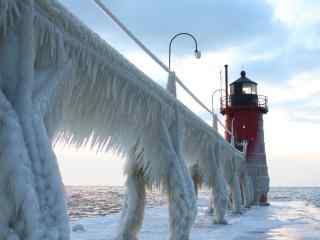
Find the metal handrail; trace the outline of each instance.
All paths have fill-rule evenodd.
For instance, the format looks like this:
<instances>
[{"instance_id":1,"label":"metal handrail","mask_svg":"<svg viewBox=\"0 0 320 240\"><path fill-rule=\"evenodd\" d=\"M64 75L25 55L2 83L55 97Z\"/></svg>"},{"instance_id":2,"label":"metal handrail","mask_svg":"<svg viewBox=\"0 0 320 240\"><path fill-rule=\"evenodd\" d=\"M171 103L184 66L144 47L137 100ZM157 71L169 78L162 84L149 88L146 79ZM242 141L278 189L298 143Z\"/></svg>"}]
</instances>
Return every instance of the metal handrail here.
<instances>
[{"instance_id":1,"label":"metal handrail","mask_svg":"<svg viewBox=\"0 0 320 240\"><path fill-rule=\"evenodd\" d=\"M262 95L258 95L258 107L265 108L267 109L268 107L268 99L267 97Z\"/></svg>"},{"instance_id":2,"label":"metal handrail","mask_svg":"<svg viewBox=\"0 0 320 240\"><path fill-rule=\"evenodd\" d=\"M253 107L251 106L257 107L263 109L268 109L268 100L267 96L261 95L257 95L257 101L255 102L253 102L248 106ZM232 106L231 98L229 96L228 98L228 102L227 104L227 99L224 95L224 97L221 97L220 106L221 110L223 110L227 108Z\"/></svg>"},{"instance_id":3,"label":"metal handrail","mask_svg":"<svg viewBox=\"0 0 320 240\"><path fill-rule=\"evenodd\" d=\"M156 62L167 72L170 74L170 69L158 58L136 37L107 7L103 4L101 0L93 0L99 8L115 22L132 40L139 46ZM209 113L213 116L215 116L215 113L208 108L205 104L201 102L199 98L194 95L181 80L177 77L176 76L176 81L193 99ZM219 124L230 134L232 134L230 130L226 128L226 126L217 118Z\"/></svg>"},{"instance_id":4,"label":"metal handrail","mask_svg":"<svg viewBox=\"0 0 320 240\"><path fill-rule=\"evenodd\" d=\"M170 73L170 69L159 59L137 38L134 35L114 14L100 1L102 0L94 0L98 7L100 7L104 13L108 15L128 36L139 46L156 62L167 72ZM180 80L177 76L176 81L193 99L208 112L208 113L213 114L211 110L194 95L181 80Z\"/></svg>"}]
</instances>

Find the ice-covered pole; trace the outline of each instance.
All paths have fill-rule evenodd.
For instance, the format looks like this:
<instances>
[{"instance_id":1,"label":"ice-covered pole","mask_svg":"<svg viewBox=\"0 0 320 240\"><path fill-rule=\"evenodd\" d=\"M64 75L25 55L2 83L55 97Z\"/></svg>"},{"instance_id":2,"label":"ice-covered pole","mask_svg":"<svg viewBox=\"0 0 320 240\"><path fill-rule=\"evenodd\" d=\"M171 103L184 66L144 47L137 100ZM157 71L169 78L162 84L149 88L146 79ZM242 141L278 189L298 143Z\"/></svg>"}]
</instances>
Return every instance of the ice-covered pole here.
<instances>
[{"instance_id":1,"label":"ice-covered pole","mask_svg":"<svg viewBox=\"0 0 320 240\"><path fill-rule=\"evenodd\" d=\"M151 58L161 66L164 70L170 74L170 71L168 67L158 58L136 37L107 7L103 4L101 0L94 0L97 5L104 11L104 13L108 15L127 35L145 51ZM175 80L195 101L207 111L211 114L212 114L211 110L195 96L183 82L177 77L176 76Z\"/></svg>"},{"instance_id":2,"label":"ice-covered pole","mask_svg":"<svg viewBox=\"0 0 320 240\"><path fill-rule=\"evenodd\" d=\"M130 38L139 45L142 49L170 75L170 71L168 67L151 52L138 38L134 36L134 35L117 17L103 4L101 0L94 0L97 5L102 9L104 13L108 15L122 30L127 33ZM205 109L208 113L213 114L214 114L205 104L201 102L199 98L197 98L181 80L176 76L175 77L175 81L193 98L195 102L196 102ZM223 123L217 118L217 122L224 128L227 133L231 134L231 131L225 127Z\"/></svg>"},{"instance_id":3,"label":"ice-covered pole","mask_svg":"<svg viewBox=\"0 0 320 240\"><path fill-rule=\"evenodd\" d=\"M223 66L225 67L225 88L226 102L226 108L228 108L228 94L229 96L228 89L228 65Z\"/></svg>"}]
</instances>

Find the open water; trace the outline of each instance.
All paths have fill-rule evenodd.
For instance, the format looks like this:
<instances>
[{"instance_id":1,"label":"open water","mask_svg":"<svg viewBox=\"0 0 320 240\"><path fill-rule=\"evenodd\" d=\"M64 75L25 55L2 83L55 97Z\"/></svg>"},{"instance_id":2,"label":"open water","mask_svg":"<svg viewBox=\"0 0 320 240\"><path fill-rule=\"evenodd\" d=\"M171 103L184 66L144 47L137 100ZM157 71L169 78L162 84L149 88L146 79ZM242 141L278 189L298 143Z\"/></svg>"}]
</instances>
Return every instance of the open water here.
<instances>
[{"instance_id":1,"label":"open water","mask_svg":"<svg viewBox=\"0 0 320 240\"><path fill-rule=\"evenodd\" d=\"M122 187L109 187L105 186L101 187L92 187L80 186L78 187L67 187L68 210L71 221L75 221L81 218L88 217L106 216L110 214L120 212L122 203L124 197L125 189ZM320 187L275 187L270 190L269 198L271 202L301 201L320 208ZM149 191L147 194L147 206L150 207L159 206L165 204L166 200L163 195L156 191Z\"/></svg>"},{"instance_id":2,"label":"open water","mask_svg":"<svg viewBox=\"0 0 320 240\"><path fill-rule=\"evenodd\" d=\"M92 186L66 187L67 194L68 212L69 212L70 220L73 221L86 217L90 217L105 216L110 214L119 212L121 210L122 204L125 194L125 187L106 186L102 186L96 187ZM147 207L161 206L161 205L165 204L166 200L164 196L158 192L154 191L147 191Z\"/></svg>"}]
</instances>

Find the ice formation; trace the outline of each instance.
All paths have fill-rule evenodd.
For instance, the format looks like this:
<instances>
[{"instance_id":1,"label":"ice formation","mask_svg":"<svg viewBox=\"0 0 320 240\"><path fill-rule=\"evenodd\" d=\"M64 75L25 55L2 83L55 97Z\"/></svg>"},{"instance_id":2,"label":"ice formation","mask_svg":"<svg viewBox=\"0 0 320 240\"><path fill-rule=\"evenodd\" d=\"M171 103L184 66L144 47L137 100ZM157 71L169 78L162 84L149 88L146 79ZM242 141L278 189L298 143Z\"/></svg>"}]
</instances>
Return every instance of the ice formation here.
<instances>
[{"instance_id":1,"label":"ice formation","mask_svg":"<svg viewBox=\"0 0 320 240\"><path fill-rule=\"evenodd\" d=\"M253 187L250 183L250 178L247 173L245 157L246 153L246 146L243 154L237 150L221 138L217 131L213 131L216 136L213 142L211 137L207 139L202 136L198 136L195 131L190 138L194 139L197 143L201 143L201 147L194 143L190 144L190 139L184 138L183 150L183 154L186 160L193 182L196 194L198 194L198 189L203 183L212 190L212 201L209 205L210 211L215 211L213 223L226 224L225 216L229 199L228 195L231 194L232 206L234 213L241 213L241 206L249 207L252 205L251 194ZM175 75L173 71L169 76L166 90L176 97Z\"/></svg>"},{"instance_id":2,"label":"ice formation","mask_svg":"<svg viewBox=\"0 0 320 240\"><path fill-rule=\"evenodd\" d=\"M79 21L55 0L0 0L0 116L2 125L0 131L1 150L0 163L0 192L5 193L0 195L0 240L41 240L68 240L70 233L61 178L55 155L51 145L57 141L78 147L89 143L99 151L112 150L127 157L128 191L127 200L123 213L123 228L119 230L119 239L135 238L142 222L144 203L144 186L149 185L163 188L168 193L169 203L171 239L181 240L188 238L196 212L195 195L186 162L199 161L199 166L208 172L204 174L206 183L214 185L214 197L217 206L224 197L224 183L220 181L222 172L216 166L216 159L221 159L223 171L234 197L235 210L239 207L240 191L239 180L233 176L239 176L237 152L215 131L113 49ZM141 150L144 157L138 156ZM139 221L133 222L136 215Z\"/></svg>"},{"instance_id":3,"label":"ice formation","mask_svg":"<svg viewBox=\"0 0 320 240\"><path fill-rule=\"evenodd\" d=\"M319 221L320 209L314 206L305 202L286 201L284 202L272 202L271 206L267 208L254 207L240 217L236 215L228 215L227 219L230 224L227 227L213 226L210 216L206 212L206 205L209 197L207 191L200 191L198 199L198 216L191 232L190 239L195 240L240 240L258 240L262 239L287 240L297 239L318 240L320 235ZM72 240L114 240L117 225L115 224L119 219L119 214L112 214L105 217L80 219L76 224L81 224L85 226L87 230L85 233L81 232L72 232ZM139 237L140 240L159 240L168 239L169 233L168 225L166 221L168 217L165 210L166 206L151 208L146 211L145 222Z\"/></svg>"}]
</instances>

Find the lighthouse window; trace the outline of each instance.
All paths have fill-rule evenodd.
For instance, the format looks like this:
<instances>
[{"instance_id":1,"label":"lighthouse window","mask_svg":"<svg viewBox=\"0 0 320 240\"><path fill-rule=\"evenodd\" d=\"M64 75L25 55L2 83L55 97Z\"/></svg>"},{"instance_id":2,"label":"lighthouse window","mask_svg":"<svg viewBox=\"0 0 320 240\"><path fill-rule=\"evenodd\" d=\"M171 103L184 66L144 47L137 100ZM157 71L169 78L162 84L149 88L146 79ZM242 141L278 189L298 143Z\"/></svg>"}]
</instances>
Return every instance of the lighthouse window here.
<instances>
[{"instance_id":1,"label":"lighthouse window","mask_svg":"<svg viewBox=\"0 0 320 240\"><path fill-rule=\"evenodd\" d=\"M251 84L243 84L242 89L243 94L257 94L257 89L255 85Z\"/></svg>"},{"instance_id":2,"label":"lighthouse window","mask_svg":"<svg viewBox=\"0 0 320 240\"><path fill-rule=\"evenodd\" d=\"M252 94L252 86L247 84L244 84L242 88L243 95L244 94Z\"/></svg>"}]
</instances>

